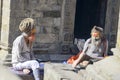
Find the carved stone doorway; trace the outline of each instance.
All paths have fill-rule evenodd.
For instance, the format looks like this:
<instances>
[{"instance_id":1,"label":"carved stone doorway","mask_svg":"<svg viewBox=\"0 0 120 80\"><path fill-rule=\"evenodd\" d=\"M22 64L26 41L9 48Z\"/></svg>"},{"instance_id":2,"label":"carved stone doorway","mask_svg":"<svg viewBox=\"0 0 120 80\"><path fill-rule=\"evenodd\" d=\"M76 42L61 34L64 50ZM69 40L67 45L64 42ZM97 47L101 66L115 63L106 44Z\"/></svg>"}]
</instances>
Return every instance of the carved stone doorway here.
<instances>
[{"instance_id":1,"label":"carved stone doorway","mask_svg":"<svg viewBox=\"0 0 120 80\"><path fill-rule=\"evenodd\" d=\"M105 20L106 10L107 0L77 0L76 8L75 23L74 32L74 36L75 38L86 39L90 37L90 33L91 29L94 25L101 26L103 29L105 25Z\"/></svg>"}]
</instances>

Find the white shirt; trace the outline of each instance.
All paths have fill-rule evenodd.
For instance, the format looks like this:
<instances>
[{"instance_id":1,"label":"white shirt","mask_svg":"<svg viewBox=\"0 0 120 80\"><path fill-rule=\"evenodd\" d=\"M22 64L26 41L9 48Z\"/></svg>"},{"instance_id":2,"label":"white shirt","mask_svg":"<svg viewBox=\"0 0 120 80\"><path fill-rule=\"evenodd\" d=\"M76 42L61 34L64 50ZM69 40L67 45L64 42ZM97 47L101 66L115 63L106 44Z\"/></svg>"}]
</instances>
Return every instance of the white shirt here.
<instances>
[{"instance_id":1,"label":"white shirt","mask_svg":"<svg viewBox=\"0 0 120 80\"><path fill-rule=\"evenodd\" d=\"M12 63L15 64L13 63L18 63L28 61L34 59L35 59L34 55L30 48L30 46L26 46L28 45L26 43L23 35L18 36L15 40L14 39L12 50Z\"/></svg>"},{"instance_id":2,"label":"white shirt","mask_svg":"<svg viewBox=\"0 0 120 80\"><path fill-rule=\"evenodd\" d=\"M103 42L98 46L92 45L91 42L91 38L87 39L87 41L85 43L83 50L84 53L93 58L103 59L101 58L103 58L103 54L107 54L108 46L108 42L106 41L106 46L104 45L105 43Z\"/></svg>"}]
</instances>

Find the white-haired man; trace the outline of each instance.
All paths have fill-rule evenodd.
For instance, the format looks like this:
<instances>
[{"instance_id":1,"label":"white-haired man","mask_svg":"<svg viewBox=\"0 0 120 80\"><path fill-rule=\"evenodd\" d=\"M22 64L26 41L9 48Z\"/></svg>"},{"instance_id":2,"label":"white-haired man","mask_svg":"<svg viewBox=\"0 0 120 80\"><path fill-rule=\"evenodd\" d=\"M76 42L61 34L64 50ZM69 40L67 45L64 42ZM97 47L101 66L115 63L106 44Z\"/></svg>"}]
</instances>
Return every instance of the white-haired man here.
<instances>
[{"instance_id":1,"label":"white-haired man","mask_svg":"<svg viewBox=\"0 0 120 80\"><path fill-rule=\"evenodd\" d=\"M39 73L39 62L36 61L34 55L32 51L32 44L35 39L35 35L36 31L34 20L31 18L24 18L26 19L22 20L19 26L19 28L22 33L22 34L15 39L13 43L12 52L12 64L14 69L17 70L23 70L24 73L27 74L31 71L29 70L32 69L35 80L40 80Z\"/></svg>"},{"instance_id":2,"label":"white-haired man","mask_svg":"<svg viewBox=\"0 0 120 80\"><path fill-rule=\"evenodd\" d=\"M73 62L72 66L75 67L80 63L81 65L86 66L90 60L98 61L102 59L106 56L107 56L108 46L108 42L104 35L103 34L103 29L101 27L95 26L94 26L91 31L91 38L87 39L84 45L84 46L83 50L77 59Z\"/></svg>"}]
</instances>

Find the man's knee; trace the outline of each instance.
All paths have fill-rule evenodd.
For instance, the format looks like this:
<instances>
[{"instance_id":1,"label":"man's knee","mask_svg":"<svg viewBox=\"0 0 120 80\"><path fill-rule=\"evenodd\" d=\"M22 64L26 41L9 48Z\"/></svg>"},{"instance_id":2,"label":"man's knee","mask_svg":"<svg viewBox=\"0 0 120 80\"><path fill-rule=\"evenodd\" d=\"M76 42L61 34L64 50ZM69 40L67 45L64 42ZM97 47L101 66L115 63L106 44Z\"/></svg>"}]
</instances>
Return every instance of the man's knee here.
<instances>
[{"instance_id":1,"label":"man's knee","mask_svg":"<svg viewBox=\"0 0 120 80\"><path fill-rule=\"evenodd\" d=\"M38 61L34 60L31 62L31 66L32 70L39 68L39 66L40 66Z\"/></svg>"}]
</instances>

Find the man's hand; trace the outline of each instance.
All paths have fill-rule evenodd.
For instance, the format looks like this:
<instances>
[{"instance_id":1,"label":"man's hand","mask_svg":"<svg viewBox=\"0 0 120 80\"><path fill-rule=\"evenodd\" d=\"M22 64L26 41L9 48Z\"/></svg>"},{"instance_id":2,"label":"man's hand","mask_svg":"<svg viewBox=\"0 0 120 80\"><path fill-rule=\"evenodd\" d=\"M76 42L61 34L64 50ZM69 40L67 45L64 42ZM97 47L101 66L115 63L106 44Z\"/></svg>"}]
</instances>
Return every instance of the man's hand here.
<instances>
[{"instance_id":1,"label":"man's hand","mask_svg":"<svg viewBox=\"0 0 120 80\"><path fill-rule=\"evenodd\" d=\"M74 69L77 65L77 61L75 60L72 65L72 66Z\"/></svg>"}]
</instances>

